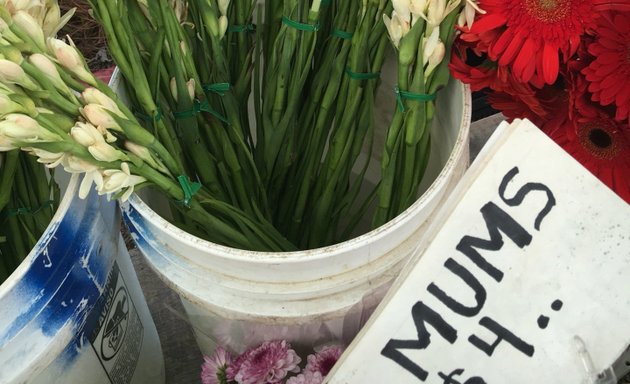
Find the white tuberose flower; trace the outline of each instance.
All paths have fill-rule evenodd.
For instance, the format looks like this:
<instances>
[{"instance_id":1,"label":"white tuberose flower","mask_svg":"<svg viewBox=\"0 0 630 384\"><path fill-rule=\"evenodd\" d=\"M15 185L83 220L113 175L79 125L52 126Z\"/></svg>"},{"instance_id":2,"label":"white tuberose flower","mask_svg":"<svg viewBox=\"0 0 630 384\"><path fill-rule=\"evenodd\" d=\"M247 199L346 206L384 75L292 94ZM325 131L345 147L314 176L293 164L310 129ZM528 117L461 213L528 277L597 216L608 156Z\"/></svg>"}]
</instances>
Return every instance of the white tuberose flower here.
<instances>
[{"instance_id":1,"label":"white tuberose flower","mask_svg":"<svg viewBox=\"0 0 630 384\"><path fill-rule=\"evenodd\" d=\"M427 33L431 33L434 27L438 27L447 16L461 4L461 0L430 0L428 4L427 15Z\"/></svg>"},{"instance_id":2,"label":"white tuberose flower","mask_svg":"<svg viewBox=\"0 0 630 384\"><path fill-rule=\"evenodd\" d=\"M391 19L385 14L383 14L383 19L389 35L391 40L395 47L398 47L401 39L409 32L410 28L410 24L401 19L396 11L393 11L392 14Z\"/></svg>"},{"instance_id":3,"label":"white tuberose flower","mask_svg":"<svg viewBox=\"0 0 630 384\"><path fill-rule=\"evenodd\" d=\"M87 123L78 122L71 128L70 133L71 137L79 144L87 148L90 153L96 160L108 162L126 159L126 155L107 143L101 132L91 124Z\"/></svg>"},{"instance_id":4,"label":"white tuberose flower","mask_svg":"<svg viewBox=\"0 0 630 384\"><path fill-rule=\"evenodd\" d=\"M62 66L71 72L79 79L91 85L96 85L96 80L92 73L88 71L86 63L70 39L72 45L67 44L61 40L54 38L47 38L47 45L49 50L59 62L61 66Z\"/></svg>"},{"instance_id":5,"label":"white tuberose flower","mask_svg":"<svg viewBox=\"0 0 630 384\"><path fill-rule=\"evenodd\" d=\"M93 87L88 87L81 94L85 104L95 104L103 106L106 109L117 114L119 116L123 117L124 115L116 103L116 102L99 90Z\"/></svg>"},{"instance_id":6,"label":"white tuberose flower","mask_svg":"<svg viewBox=\"0 0 630 384\"><path fill-rule=\"evenodd\" d=\"M73 155L68 155L63 161L62 163L66 172L73 173L84 173L84 175L79 190L79 197L82 199L86 198L93 183L96 185L97 189L102 188L103 182L103 177L101 173L101 169L97 166Z\"/></svg>"},{"instance_id":7,"label":"white tuberose flower","mask_svg":"<svg viewBox=\"0 0 630 384\"><path fill-rule=\"evenodd\" d=\"M460 14L458 18L458 25L461 27L467 26L468 28L472 27L476 13L485 14L487 11L480 9L478 5L476 0L467 0L464 8Z\"/></svg>"},{"instance_id":8,"label":"white tuberose flower","mask_svg":"<svg viewBox=\"0 0 630 384\"><path fill-rule=\"evenodd\" d=\"M14 113L15 114L7 114L0 123L0 150L8 150L16 148L22 143L50 142L61 141L61 137L40 126L38 122L32 118L26 115Z\"/></svg>"},{"instance_id":9,"label":"white tuberose flower","mask_svg":"<svg viewBox=\"0 0 630 384\"><path fill-rule=\"evenodd\" d=\"M147 180L143 177L131 174L127 163L123 162L121 165L121 170L110 169L103 171L104 181L102 187L98 189L100 194L110 194L125 190L121 197L121 201L125 201L130 197L133 192L135 185L142 183Z\"/></svg>"},{"instance_id":10,"label":"white tuberose flower","mask_svg":"<svg viewBox=\"0 0 630 384\"><path fill-rule=\"evenodd\" d=\"M122 128L116 121L109 110L103 106L99 104L88 104L83 107L79 109L84 118L93 125L98 127L102 127L106 129L111 129L115 131L122 132Z\"/></svg>"},{"instance_id":11,"label":"white tuberose flower","mask_svg":"<svg viewBox=\"0 0 630 384\"><path fill-rule=\"evenodd\" d=\"M40 49L44 49L46 45L45 46L45 41L44 32L40 23L32 16L24 10L20 10L13 15L13 19L14 23L26 33Z\"/></svg>"},{"instance_id":12,"label":"white tuberose flower","mask_svg":"<svg viewBox=\"0 0 630 384\"><path fill-rule=\"evenodd\" d=\"M50 152L37 148L21 148L25 151L37 157L37 162L44 164L48 168L54 168L63 163L65 159L66 155L64 152L60 153L54 153Z\"/></svg>"},{"instance_id":13,"label":"white tuberose flower","mask_svg":"<svg viewBox=\"0 0 630 384\"><path fill-rule=\"evenodd\" d=\"M2 83L15 84L22 86L24 88L31 90L38 90L39 86L34 83L31 79L18 64L6 59L0 58L0 80Z\"/></svg>"}]
</instances>

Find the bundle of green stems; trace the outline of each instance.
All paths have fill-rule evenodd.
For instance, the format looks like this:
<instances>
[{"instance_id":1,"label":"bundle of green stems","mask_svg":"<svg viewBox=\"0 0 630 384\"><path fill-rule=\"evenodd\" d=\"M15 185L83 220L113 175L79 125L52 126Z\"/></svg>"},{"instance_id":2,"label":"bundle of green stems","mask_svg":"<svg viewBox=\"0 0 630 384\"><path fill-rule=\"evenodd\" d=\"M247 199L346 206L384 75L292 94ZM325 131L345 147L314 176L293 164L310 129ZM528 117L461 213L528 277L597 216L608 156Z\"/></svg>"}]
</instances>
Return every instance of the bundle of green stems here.
<instances>
[{"instance_id":1,"label":"bundle of green stems","mask_svg":"<svg viewBox=\"0 0 630 384\"><path fill-rule=\"evenodd\" d=\"M255 0L239 1L219 0L187 1L91 0L95 15L107 33L110 51L121 71L133 110L168 148L186 175L200 182L216 200L240 210L253 221L274 227L293 247L303 249L319 247L349 239L360 220L378 202L372 225L380 226L413 204L428 159L430 143L429 132L434 110L434 100L398 99L383 155L381 184L372 187L364 182L370 156L361 158L361 151L373 151L375 97L383 64L391 45L383 18L405 2L380 0L346 1L269 0L256 7ZM433 94L448 81L447 59L425 74L428 62L423 48L433 28L439 28L439 40L450 46L461 1L434 5L407 0L407 8L416 3L415 12L424 13L422 19L408 9L408 32L397 49L399 88L406 94ZM444 13L436 25L435 12ZM184 212L178 220L186 222Z\"/></svg>"},{"instance_id":2,"label":"bundle of green stems","mask_svg":"<svg viewBox=\"0 0 630 384\"><path fill-rule=\"evenodd\" d=\"M9 97L29 99L38 108L27 113L40 124L37 138L12 133L4 139L0 120L0 139L39 157L48 166L61 165L68 171L85 173L81 194L94 183L100 193L114 194L124 200L135 190L150 185L168 198L175 224L193 234L223 245L256 251L289 251L321 247L349 239L356 234L356 226L373 212L374 228L397 216L413 202L428 159L435 93L448 82L447 54L455 31L453 26L465 2L458 0L268 0L257 6L255 0L89 0L94 16L106 33L109 51L117 65L125 85L117 94L90 74L78 52L69 45L49 38L44 45L14 17L2 16L12 35L7 40L14 55L6 59L17 63L28 77L6 87ZM386 55L397 56L398 86L390 92L397 97L391 127L375 127L375 99ZM381 160L381 183L371 184L365 181L374 148L374 134L377 129L388 130ZM39 55L50 59L53 69L33 64L43 61ZM54 112L56 126L47 112Z\"/></svg>"},{"instance_id":3,"label":"bundle of green stems","mask_svg":"<svg viewBox=\"0 0 630 384\"><path fill-rule=\"evenodd\" d=\"M5 154L0 153L0 209L0 284L11 274L29 253L49 225L59 201L59 189L48 170L33 157L13 149Z\"/></svg>"}]
</instances>

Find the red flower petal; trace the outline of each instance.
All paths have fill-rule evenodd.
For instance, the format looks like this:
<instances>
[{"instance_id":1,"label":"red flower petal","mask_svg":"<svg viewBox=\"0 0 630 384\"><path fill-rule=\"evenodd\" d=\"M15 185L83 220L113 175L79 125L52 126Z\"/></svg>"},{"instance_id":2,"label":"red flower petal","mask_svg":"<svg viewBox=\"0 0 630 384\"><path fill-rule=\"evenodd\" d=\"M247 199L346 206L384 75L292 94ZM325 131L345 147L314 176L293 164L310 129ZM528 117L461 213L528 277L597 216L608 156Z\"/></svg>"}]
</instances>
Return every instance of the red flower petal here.
<instances>
[{"instance_id":1,"label":"red flower petal","mask_svg":"<svg viewBox=\"0 0 630 384\"><path fill-rule=\"evenodd\" d=\"M552 46L549 44L545 44L543 50L542 59L542 63L543 75L544 79L547 84L553 84L557 77L559 69L559 60L557 48Z\"/></svg>"},{"instance_id":2,"label":"red flower petal","mask_svg":"<svg viewBox=\"0 0 630 384\"><path fill-rule=\"evenodd\" d=\"M501 26L505 24L507 20L502 15L496 14L488 14L476 20L470 30L470 32L476 34L490 30Z\"/></svg>"}]
</instances>

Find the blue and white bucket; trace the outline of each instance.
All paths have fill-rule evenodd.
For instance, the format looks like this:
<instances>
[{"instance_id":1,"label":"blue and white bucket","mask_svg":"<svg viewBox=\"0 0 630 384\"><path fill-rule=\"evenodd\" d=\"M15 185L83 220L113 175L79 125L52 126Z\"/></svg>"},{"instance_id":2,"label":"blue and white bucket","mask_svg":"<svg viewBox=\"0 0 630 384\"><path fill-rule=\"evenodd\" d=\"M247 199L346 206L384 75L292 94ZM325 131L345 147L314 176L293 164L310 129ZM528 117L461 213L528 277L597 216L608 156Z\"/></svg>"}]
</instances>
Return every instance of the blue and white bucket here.
<instances>
[{"instance_id":1,"label":"blue and white bucket","mask_svg":"<svg viewBox=\"0 0 630 384\"><path fill-rule=\"evenodd\" d=\"M21 265L0 287L0 383L115 383L164 383L164 367L159 339L125 245L120 234L120 215L115 203L97 195L94 191L84 200L77 198L79 175L71 178L59 208L44 234Z\"/></svg>"}]
</instances>

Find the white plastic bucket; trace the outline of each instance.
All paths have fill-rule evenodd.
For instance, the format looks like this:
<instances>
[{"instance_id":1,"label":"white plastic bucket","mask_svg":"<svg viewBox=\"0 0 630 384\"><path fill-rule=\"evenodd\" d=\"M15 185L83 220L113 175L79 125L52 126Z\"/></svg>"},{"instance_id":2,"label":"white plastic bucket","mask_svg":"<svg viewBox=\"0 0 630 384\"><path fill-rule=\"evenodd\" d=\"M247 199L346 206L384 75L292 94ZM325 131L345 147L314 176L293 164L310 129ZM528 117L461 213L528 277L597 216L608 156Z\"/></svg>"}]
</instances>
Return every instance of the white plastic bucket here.
<instances>
[{"instance_id":1,"label":"white plastic bucket","mask_svg":"<svg viewBox=\"0 0 630 384\"><path fill-rule=\"evenodd\" d=\"M125 245L120 234L120 214L115 202L99 196L94 191L84 200L77 198L79 175L71 178L56 214L43 235L24 261L0 287L0 383L61 383L65 384L80 383L164 383L164 366L159 339Z\"/></svg>"},{"instance_id":2,"label":"white plastic bucket","mask_svg":"<svg viewBox=\"0 0 630 384\"><path fill-rule=\"evenodd\" d=\"M218 343L237 352L262 341L281 338L289 340L295 345L311 346L332 341L347 343L355 336L404 264L413 249L424 242L423 235L432 214L463 174L468 164L468 138L471 111L470 90L459 82L453 81L439 95L432 133L432 151L424 186L425 192L409 209L387 224L366 234L333 246L307 251L284 253L265 253L244 251L222 246L203 240L184 232L165 220L135 195L122 208L124 218L140 251L159 276L180 295L190 323L194 329L201 351L209 355Z\"/></svg>"}]
</instances>

